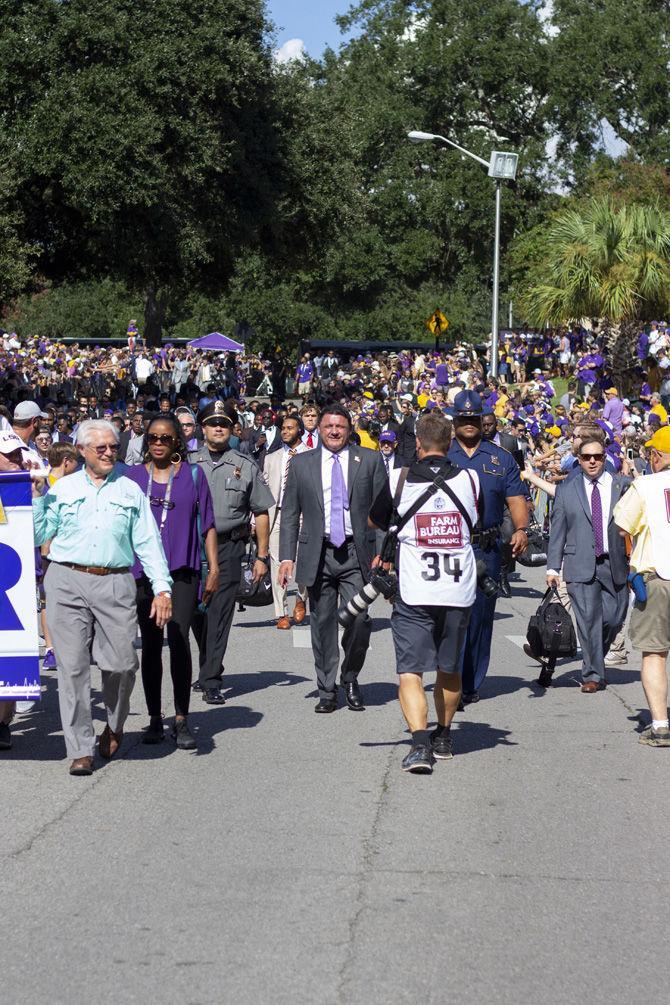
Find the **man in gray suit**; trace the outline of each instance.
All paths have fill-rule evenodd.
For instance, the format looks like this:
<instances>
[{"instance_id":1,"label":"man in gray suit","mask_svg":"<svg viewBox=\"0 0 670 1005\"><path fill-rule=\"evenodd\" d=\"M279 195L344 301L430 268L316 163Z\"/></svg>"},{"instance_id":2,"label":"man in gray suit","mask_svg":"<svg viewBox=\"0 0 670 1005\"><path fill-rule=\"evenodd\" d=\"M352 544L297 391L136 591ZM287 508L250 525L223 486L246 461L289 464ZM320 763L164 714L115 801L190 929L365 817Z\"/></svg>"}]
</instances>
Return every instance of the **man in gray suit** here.
<instances>
[{"instance_id":1,"label":"man in gray suit","mask_svg":"<svg viewBox=\"0 0 670 1005\"><path fill-rule=\"evenodd\" d=\"M628 567L625 545L612 516L615 506L631 480L605 470L605 451L602 439L588 435L581 440L578 456L580 472L567 480L557 489L552 517L547 559L547 584L558 587L561 564L576 623L583 656L582 693L593 693L605 688L604 657L625 619L628 601L627 579Z\"/></svg>"},{"instance_id":2,"label":"man in gray suit","mask_svg":"<svg viewBox=\"0 0 670 1005\"><path fill-rule=\"evenodd\" d=\"M339 660L337 611L341 603L347 602L363 587L375 553L375 532L368 528L368 511L386 481L385 468L378 453L349 443L351 424L349 413L339 404L324 407L319 424L319 447L295 456L291 464L282 503L279 551L280 555L279 584L285 586L295 571L297 581L308 587L311 636L320 698L314 710L320 713L334 712L337 707L336 680ZM369 644L371 621L366 614L356 618L344 633L341 681L350 710L363 710L364 704L357 681Z\"/></svg>"}]
</instances>

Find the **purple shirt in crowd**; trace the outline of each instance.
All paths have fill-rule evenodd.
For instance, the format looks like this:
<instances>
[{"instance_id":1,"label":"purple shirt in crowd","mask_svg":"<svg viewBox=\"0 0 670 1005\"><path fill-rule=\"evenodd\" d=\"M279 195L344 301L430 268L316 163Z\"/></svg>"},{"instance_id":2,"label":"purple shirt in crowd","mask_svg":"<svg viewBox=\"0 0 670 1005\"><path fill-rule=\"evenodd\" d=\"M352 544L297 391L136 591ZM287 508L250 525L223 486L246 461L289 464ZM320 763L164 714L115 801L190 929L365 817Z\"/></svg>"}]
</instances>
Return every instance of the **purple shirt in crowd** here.
<instances>
[{"instance_id":1,"label":"purple shirt in crowd","mask_svg":"<svg viewBox=\"0 0 670 1005\"><path fill-rule=\"evenodd\" d=\"M197 492L189 463L182 463L172 485L171 500L175 505L167 511L161 538L170 571L184 568L200 571L200 543L197 530L197 510L200 512L201 530L203 537L215 523L212 499L207 481L201 469L196 469ZM126 468L125 476L136 483L146 495L149 475L144 463ZM164 499L168 483L160 484L153 479L151 497ZM162 506L150 505L158 527L164 511ZM138 580L143 574L142 566L137 557L131 572Z\"/></svg>"},{"instance_id":2,"label":"purple shirt in crowd","mask_svg":"<svg viewBox=\"0 0 670 1005\"><path fill-rule=\"evenodd\" d=\"M623 428L623 416L625 407L622 401L617 397L612 397L607 400L603 410L603 419L611 424L614 428L616 432L621 433Z\"/></svg>"}]
</instances>

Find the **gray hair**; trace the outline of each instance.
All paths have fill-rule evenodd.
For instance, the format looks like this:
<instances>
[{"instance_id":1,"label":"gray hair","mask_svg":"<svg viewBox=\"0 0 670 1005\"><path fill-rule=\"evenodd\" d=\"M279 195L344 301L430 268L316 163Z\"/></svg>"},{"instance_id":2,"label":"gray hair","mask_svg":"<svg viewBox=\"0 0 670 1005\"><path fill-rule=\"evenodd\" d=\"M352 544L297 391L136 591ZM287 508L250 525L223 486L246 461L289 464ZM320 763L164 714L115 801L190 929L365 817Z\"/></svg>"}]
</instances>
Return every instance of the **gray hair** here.
<instances>
[{"instance_id":1,"label":"gray hair","mask_svg":"<svg viewBox=\"0 0 670 1005\"><path fill-rule=\"evenodd\" d=\"M99 419L87 419L80 423L77 429L75 442L77 446L84 446L88 445L91 434L96 432L105 433L103 432L111 433L114 437L115 442L119 443L119 432L115 426L107 420Z\"/></svg>"}]
</instances>

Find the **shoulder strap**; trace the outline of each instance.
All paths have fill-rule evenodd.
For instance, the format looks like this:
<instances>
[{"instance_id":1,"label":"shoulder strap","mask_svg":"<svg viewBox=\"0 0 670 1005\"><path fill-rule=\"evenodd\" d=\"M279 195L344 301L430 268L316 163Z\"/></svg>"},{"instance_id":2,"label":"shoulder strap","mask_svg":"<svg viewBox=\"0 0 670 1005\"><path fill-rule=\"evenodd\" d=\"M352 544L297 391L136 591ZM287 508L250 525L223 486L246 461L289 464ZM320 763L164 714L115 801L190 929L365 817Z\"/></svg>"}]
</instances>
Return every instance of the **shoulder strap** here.
<instances>
[{"instance_id":1,"label":"shoulder strap","mask_svg":"<svg viewBox=\"0 0 670 1005\"><path fill-rule=\"evenodd\" d=\"M445 492L456 506L467 525L471 538L474 532L474 526L471 518L464 506L442 476L438 475L434 481L440 489Z\"/></svg>"},{"instance_id":2,"label":"shoulder strap","mask_svg":"<svg viewBox=\"0 0 670 1005\"><path fill-rule=\"evenodd\" d=\"M394 511L397 511L409 470L409 466L406 466L401 468L393 499L393 507Z\"/></svg>"}]
</instances>

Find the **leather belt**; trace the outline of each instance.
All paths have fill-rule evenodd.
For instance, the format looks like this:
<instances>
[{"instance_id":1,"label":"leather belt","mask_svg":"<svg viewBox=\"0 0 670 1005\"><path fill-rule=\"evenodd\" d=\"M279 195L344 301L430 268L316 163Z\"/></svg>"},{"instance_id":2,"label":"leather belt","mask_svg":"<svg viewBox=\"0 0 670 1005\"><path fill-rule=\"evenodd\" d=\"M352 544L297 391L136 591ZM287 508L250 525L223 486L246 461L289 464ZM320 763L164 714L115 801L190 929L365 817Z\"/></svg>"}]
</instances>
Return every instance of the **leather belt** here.
<instances>
[{"instance_id":1,"label":"leather belt","mask_svg":"<svg viewBox=\"0 0 670 1005\"><path fill-rule=\"evenodd\" d=\"M106 576L112 574L121 574L130 572L130 567L117 567L113 568L107 567L85 566L69 562L56 562L55 564L62 565L76 571L82 572L97 576Z\"/></svg>"}]
</instances>

